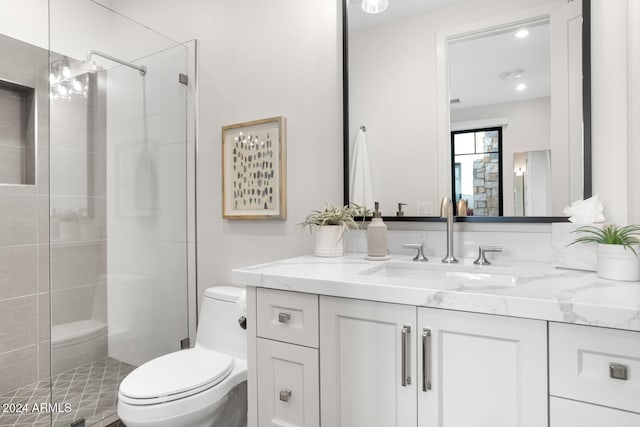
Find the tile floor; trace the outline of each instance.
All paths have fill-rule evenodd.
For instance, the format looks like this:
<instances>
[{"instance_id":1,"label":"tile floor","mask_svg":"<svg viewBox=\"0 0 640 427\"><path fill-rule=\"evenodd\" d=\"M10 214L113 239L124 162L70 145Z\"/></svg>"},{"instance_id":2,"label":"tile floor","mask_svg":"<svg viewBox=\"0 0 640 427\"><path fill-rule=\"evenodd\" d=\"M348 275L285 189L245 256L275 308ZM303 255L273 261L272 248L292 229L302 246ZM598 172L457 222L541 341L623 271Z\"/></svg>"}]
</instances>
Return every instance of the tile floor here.
<instances>
[{"instance_id":1,"label":"tile floor","mask_svg":"<svg viewBox=\"0 0 640 427\"><path fill-rule=\"evenodd\" d=\"M118 387L123 378L136 367L107 357L53 376L53 399L49 399L51 390L49 380L38 382L9 393L0 394L0 426L41 427L67 427L76 419L85 418L87 426L100 426L107 417L112 423L116 408ZM16 410L27 406L25 412L16 412Z\"/></svg>"}]
</instances>

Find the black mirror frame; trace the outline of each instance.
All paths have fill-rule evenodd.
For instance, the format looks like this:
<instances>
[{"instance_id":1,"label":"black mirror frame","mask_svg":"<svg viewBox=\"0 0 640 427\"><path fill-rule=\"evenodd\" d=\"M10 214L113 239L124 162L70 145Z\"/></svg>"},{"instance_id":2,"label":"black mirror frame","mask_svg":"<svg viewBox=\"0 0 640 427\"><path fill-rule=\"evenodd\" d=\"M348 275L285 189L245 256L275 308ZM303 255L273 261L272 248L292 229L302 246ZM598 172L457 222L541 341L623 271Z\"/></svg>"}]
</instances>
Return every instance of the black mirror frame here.
<instances>
[{"instance_id":1,"label":"black mirror frame","mask_svg":"<svg viewBox=\"0 0 640 427\"><path fill-rule=\"evenodd\" d=\"M582 60L583 78L582 82L583 112L583 185L584 199L592 197L592 153L591 140L592 136L591 107L591 0L582 0L582 14L583 18L582 39ZM349 204L349 158L350 152L349 148L350 140L349 117L349 78L348 55L348 25L347 4L348 0L342 0L342 42L343 64L342 68L343 74L343 197L345 206ZM455 222L492 223L539 223L568 222L568 217L512 217L455 217ZM409 216L405 217L389 216L383 216L384 221L419 222L441 222L442 218L435 216Z\"/></svg>"}]
</instances>

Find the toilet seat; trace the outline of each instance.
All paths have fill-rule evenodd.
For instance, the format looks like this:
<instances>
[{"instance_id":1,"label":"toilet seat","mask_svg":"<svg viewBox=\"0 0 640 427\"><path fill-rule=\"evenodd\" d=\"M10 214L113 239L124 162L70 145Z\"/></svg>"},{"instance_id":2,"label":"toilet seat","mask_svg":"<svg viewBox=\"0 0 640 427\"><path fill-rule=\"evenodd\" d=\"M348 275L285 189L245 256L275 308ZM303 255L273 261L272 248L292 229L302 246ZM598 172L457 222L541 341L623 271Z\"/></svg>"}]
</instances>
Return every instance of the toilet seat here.
<instances>
[{"instance_id":1,"label":"toilet seat","mask_svg":"<svg viewBox=\"0 0 640 427\"><path fill-rule=\"evenodd\" d=\"M164 355L150 361L137 368L122 381L119 391L119 398L122 402L132 405L152 405L176 400L191 396L206 390L218 384L228 377L234 366L234 358L229 355L201 348L193 348Z\"/></svg>"}]
</instances>

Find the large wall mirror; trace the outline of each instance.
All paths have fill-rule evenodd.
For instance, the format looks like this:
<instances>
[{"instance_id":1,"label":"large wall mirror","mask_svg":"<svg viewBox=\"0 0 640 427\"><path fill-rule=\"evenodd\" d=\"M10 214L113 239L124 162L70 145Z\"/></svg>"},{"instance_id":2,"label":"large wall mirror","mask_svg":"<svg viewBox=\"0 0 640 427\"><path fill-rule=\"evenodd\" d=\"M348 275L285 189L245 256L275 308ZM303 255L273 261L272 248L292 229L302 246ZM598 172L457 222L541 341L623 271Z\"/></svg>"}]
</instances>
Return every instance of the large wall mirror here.
<instances>
[{"instance_id":1,"label":"large wall mirror","mask_svg":"<svg viewBox=\"0 0 640 427\"><path fill-rule=\"evenodd\" d=\"M456 214L468 221L525 222L545 222L566 220L562 210L574 201L591 196L589 0L388 0L388 9L372 15L363 11L362 0L344 0L344 173L345 203L354 202L370 208L379 200L384 219L432 221L439 216L440 199L445 195L464 200ZM401 202L403 217L396 216Z\"/></svg>"}]
</instances>

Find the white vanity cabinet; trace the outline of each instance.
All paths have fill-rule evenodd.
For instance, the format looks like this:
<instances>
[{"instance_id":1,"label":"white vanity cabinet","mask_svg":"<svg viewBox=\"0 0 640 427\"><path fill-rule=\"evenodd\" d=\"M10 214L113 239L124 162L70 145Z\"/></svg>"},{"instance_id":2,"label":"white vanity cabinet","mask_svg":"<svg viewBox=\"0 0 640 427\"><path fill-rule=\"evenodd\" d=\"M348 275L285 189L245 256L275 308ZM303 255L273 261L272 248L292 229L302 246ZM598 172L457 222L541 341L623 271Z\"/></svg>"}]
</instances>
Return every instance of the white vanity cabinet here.
<instances>
[{"instance_id":1,"label":"white vanity cabinet","mask_svg":"<svg viewBox=\"0 0 640 427\"><path fill-rule=\"evenodd\" d=\"M260 288L248 287L248 320L255 312L255 322L248 322L249 427L255 427L570 427L640 427L640 332L636 332L494 315Z\"/></svg>"},{"instance_id":2,"label":"white vanity cabinet","mask_svg":"<svg viewBox=\"0 0 640 427\"><path fill-rule=\"evenodd\" d=\"M261 427L320 427L319 403L318 318L318 295L258 288L256 298L256 333L255 358L251 355L251 364L255 363L257 390L257 425ZM250 419L255 415L251 409Z\"/></svg>"},{"instance_id":3,"label":"white vanity cabinet","mask_svg":"<svg viewBox=\"0 0 640 427\"><path fill-rule=\"evenodd\" d=\"M416 308L412 306L320 296L320 335L321 417L323 426L340 427L406 427L417 426L416 391L417 378L416 351Z\"/></svg>"},{"instance_id":4,"label":"white vanity cabinet","mask_svg":"<svg viewBox=\"0 0 640 427\"><path fill-rule=\"evenodd\" d=\"M418 386L418 416L421 426L456 427L545 427L548 422L547 398L547 330L545 321L426 308L418 308L418 333L419 338L418 355L420 376Z\"/></svg>"},{"instance_id":5,"label":"white vanity cabinet","mask_svg":"<svg viewBox=\"0 0 640 427\"><path fill-rule=\"evenodd\" d=\"M627 427L640 427L640 333L637 332L550 322L549 327L549 351L550 411L551 427L597 427L604 426Z\"/></svg>"},{"instance_id":6,"label":"white vanity cabinet","mask_svg":"<svg viewBox=\"0 0 640 427\"><path fill-rule=\"evenodd\" d=\"M320 325L321 417L323 425L334 427L370 426L391 427L430 426L437 427L546 427L548 422L547 357L547 336L546 321L541 321L374 302L320 296Z\"/></svg>"}]
</instances>

